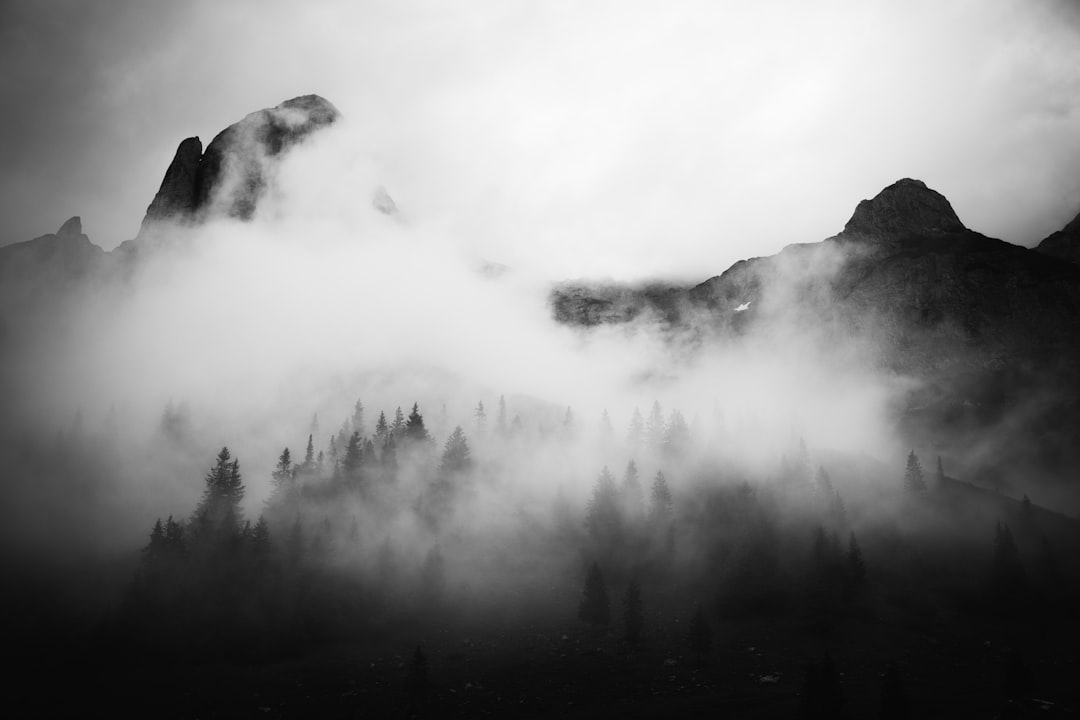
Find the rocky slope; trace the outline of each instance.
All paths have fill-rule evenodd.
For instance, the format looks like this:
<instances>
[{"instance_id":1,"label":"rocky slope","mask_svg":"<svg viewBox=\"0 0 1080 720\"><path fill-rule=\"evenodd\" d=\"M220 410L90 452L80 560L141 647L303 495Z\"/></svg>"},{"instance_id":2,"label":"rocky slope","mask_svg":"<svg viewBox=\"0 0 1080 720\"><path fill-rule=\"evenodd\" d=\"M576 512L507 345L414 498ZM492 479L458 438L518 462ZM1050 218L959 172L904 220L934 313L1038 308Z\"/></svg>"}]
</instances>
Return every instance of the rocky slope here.
<instances>
[{"instance_id":1,"label":"rocky slope","mask_svg":"<svg viewBox=\"0 0 1080 720\"><path fill-rule=\"evenodd\" d=\"M566 284L554 289L551 299L554 316L561 322L584 327L649 318L673 333L710 334L722 340L755 334L782 338L785 333L813 333L821 345L858 358L869 368L915 380L915 389L906 400L902 417L913 444L982 448L977 473L993 483L1010 474L1041 472L1059 477L1080 467L1080 285L1080 267L1041 246L1037 252L984 236L965 228L946 199L917 180L904 179L859 203L842 232L821 242L789 246L777 255L738 262L726 271L695 286L656 291L607 285ZM1074 243L1075 221L1050 246Z\"/></svg>"},{"instance_id":2,"label":"rocky slope","mask_svg":"<svg viewBox=\"0 0 1080 720\"><path fill-rule=\"evenodd\" d=\"M1080 265L1080 214L1061 230L1054 233L1043 240L1036 248L1039 252L1075 263Z\"/></svg>"}]
</instances>

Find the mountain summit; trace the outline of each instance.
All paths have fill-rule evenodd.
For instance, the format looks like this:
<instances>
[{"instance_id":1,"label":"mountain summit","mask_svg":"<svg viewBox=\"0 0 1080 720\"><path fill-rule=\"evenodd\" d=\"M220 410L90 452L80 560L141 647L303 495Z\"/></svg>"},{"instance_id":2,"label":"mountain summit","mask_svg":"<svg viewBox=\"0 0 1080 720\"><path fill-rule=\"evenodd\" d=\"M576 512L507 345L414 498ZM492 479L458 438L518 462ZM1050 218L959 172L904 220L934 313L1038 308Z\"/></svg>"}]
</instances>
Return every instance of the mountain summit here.
<instances>
[{"instance_id":1,"label":"mountain summit","mask_svg":"<svg viewBox=\"0 0 1080 720\"><path fill-rule=\"evenodd\" d=\"M272 173L272 160L317 131L337 121L341 114L328 100L312 94L293 98L275 107L254 112L220 132L203 151L200 139L193 136L182 141L143 220L140 235L156 222L197 220L209 214L216 214L243 219L250 219L270 180Z\"/></svg>"},{"instance_id":2,"label":"mountain summit","mask_svg":"<svg viewBox=\"0 0 1080 720\"><path fill-rule=\"evenodd\" d=\"M918 180L904 178L885 188L872 199L860 201L853 215L844 227L843 235L920 235L962 232L966 230L947 199Z\"/></svg>"}]
</instances>

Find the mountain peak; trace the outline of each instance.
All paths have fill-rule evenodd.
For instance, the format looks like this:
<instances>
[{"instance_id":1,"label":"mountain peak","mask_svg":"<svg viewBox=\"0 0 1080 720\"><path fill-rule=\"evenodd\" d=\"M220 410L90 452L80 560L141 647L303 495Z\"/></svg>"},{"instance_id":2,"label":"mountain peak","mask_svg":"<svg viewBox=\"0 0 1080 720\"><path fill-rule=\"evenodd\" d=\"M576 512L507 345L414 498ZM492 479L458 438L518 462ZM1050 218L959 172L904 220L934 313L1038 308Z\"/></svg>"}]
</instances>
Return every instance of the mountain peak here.
<instances>
[{"instance_id":1,"label":"mountain peak","mask_svg":"<svg viewBox=\"0 0 1080 720\"><path fill-rule=\"evenodd\" d=\"M920 180L904 178L885 188L872 199L861 201L843 230L844 234L885 235L919 235L962 232L966 229L945 197L939 193L929 188Z\"/></svg>"},{"instance_id":2,"label":"mountain peak","mask_svg":"<svg viewBox=\"0 0 1080 720\"><path fill-rule=\"evenodd\" d=\"M77 238L83 234L82 229L80 216L74 216L67 220L56 233L57 237L66 237Z\"/></svg>"},{"instance_id":3,"label":"mountain peak","mask_svg":"<svg viewBox=\"0 0 1080 720\"><path fill-rule=\"evenodd\" d=\"M265 192L273 171L271 160L316 131L337 121L341 114L334 105L319 95L309 94L287 100L274 107L256 111L218 133L204 150L199 137L190 137L180 143L159 188L144 217L140 234L155 222L174 220L186 221L197 220L209 214L219 214L249 220Z\"/></svg>"}]
</instances>

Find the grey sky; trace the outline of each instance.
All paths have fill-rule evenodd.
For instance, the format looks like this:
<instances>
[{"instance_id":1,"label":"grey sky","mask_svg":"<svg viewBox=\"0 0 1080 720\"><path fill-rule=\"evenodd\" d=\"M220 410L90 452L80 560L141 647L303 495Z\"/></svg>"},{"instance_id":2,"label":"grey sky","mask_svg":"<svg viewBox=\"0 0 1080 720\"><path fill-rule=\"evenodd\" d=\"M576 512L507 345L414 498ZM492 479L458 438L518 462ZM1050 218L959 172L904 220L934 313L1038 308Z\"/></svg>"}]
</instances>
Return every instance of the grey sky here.
<instances>
[{"instance_id":1,"label":"grey sky","mask_svg":"<svg viewBox=\"0 0 1080 720\"><path fill-rule=\"evenodd\" d=\"M487 257L513 264L536 263L553 276L671 274L701 278L721 271L738 258L775 252L787 243L818 240L840 230L857 202L900 177L918 177L946 195L969 228L1014 242L1032 245L1080 212L1080 25L1075 1L967 0L896 2L468 2L143 2L130 0L34 2L11 0L0 6L3 167L0 190L3 244L55 231L67 216L79 214L90 237L108 249L133 236L180 139L198 134L204 141L247 113L311 91L327 97L345 113L370 162L405 212Z\"/></svg>"}]
</instances>

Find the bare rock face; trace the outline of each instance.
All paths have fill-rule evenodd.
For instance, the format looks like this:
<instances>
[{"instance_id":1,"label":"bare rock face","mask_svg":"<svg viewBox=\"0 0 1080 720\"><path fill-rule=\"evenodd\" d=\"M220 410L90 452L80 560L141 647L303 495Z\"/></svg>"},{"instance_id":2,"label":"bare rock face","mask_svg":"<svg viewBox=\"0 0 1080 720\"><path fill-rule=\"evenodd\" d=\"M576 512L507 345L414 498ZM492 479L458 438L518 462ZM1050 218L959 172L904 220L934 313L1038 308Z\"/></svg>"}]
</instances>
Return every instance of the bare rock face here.
<instances>
[{"instance_id":1,"label":"bare rock face","mask_svg":"<svg viewBox=\"0 0 1080 720\"><path fill-rule=\"evenodd\" d=\"M963 232L965 229L947 199L918 180L903 179L886 188L872 199L861 201L842 232L847 235L889 236L894 235L920 235Z\"/></svg>"},{"instance_id":2,"label":"bare rock face","mask_svg":"<svg viewBox=\"0 0 1080 720\"><path fill-rule=\"evenodd\" d=\"M277 158L318 130L334 123L340 116L339 110L319 95L305 95L286 101L275 107L254 112L220 132L203 151L199 137L188 138L181 143L143 220L140 235L157 221L199 221L213 214L250 220L271 179Z\"/></svg>"},{"instance_id":3,"label":"bare rock face","mask_svg":"<svg viewBox=\"0 0 1080 720\"><path fill-rule=\"evenodd\" d=\"M1074 263L1080 264L1080 214L1062 229L1045 238L1036 248L1036 250L1047 255Z\"/></svg>"},{"instance_id":4,"label":"bare rock face","mask_svg":"<svg viewBox=\"0 0 1080 720\"><path fill-rule=\"evenodd\" d=\"M158 221L188 218L195 212L198 189L200 162L202 155L202 143L198 137L190 137L181 142L172 161L169 166L159 189L148 209L142 223L143 227Z\"/></svg>"},{"instance_id":5,"label":"bare rock face","mask_svg":"<svg viewBox=\"0 0 1080 720\"><path fill-rule=\"evenodd\" d=\"M82 232L81 219L77 216L66 221L56 233L43 235L32 240L0 247L0 298L5 304L14 300L61 293L72 286L97 275L102 270L107 254Z\"/></svg>"}]
</instances>

